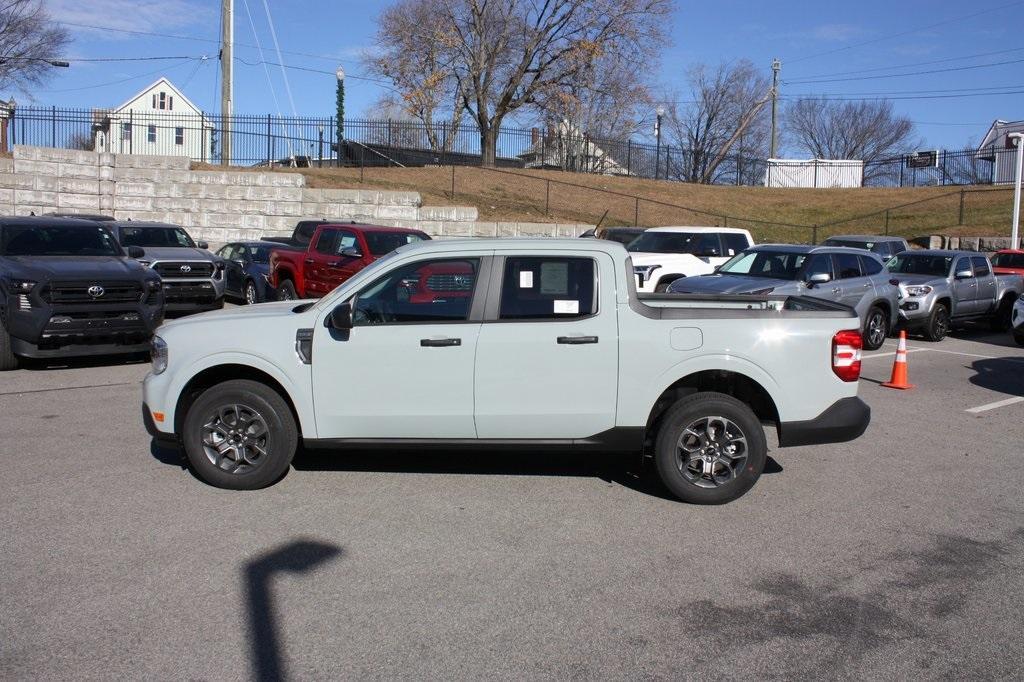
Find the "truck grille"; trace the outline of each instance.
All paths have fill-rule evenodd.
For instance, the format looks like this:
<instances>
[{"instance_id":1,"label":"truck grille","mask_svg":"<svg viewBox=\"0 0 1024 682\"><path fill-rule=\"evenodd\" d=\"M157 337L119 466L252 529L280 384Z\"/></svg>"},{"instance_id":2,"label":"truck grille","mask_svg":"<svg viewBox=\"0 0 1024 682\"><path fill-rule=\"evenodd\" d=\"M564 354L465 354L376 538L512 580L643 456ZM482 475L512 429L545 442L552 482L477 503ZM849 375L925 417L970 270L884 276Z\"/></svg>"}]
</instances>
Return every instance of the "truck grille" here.
<instances>
[{"instance_id":1,"label":"truck grille","mask_svg":"<svg viewBox=\"0 0 1024 682\"><path fill-rule=\"evenodd\" d=\"M190 283L178 282L164 282L164 290L165 303L191 303L204 304L216 302L216 292L213 285L207 282Z\"/></svg>"},{"instance_id":2,"label":"truck grille","mask_svg":"<svg viewBox=\"0 0 1024 682\"><path fill-rule=\"evenodd\" d=\"M468 291L472 290L474 278L472 274L449 274L434 274L427 277L426 284L431 291L440 292L450 291L455 292Z\"/></svg>"},{"instance_id":3,"label":"truck grille","mask_svg":"<svg viewBox=\"0 0 1024 682\"><path fill-rule=\"evenodd\" d=\"M87 304L136 303L141 300L143 292L141 284L134 282L123 282L87 281L85 282L53 282L44 288L41 294L44 301L51 304ZM95 286L99 289L98 295Z\"/></svg>"},{"instance_id":4,"label":"truck grille","mask_svg":"<svg viewBox=\"0 0 1024 682\"><path fill-rule=\"evenodd\" d=\"M152 268L163 278L197 278L212 277L214 270L214 265L209 262L198 261L194 262L187 262L169 261L153 263Z\"/></svg>"}]
</instances>

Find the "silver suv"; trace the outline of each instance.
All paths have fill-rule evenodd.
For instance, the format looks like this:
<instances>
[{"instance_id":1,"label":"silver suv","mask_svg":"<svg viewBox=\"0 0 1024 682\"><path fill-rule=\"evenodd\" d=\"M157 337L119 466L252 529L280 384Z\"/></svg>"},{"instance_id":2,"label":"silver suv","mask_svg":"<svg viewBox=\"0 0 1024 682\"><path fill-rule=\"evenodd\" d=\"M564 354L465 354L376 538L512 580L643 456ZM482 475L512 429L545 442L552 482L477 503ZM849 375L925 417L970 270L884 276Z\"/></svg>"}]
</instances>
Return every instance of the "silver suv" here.
<instances>
[{"instance_id":1,"label":"silver suv","mask_svg":"<svg viewBox=\"0 0 1024 682\"><path fill-rule=\"evenodd\" d=\"M897 321L899 312L899 288L876 254L861 249L826 246L790 245L760 245L742 252L719 267L714 274L678 279L668 289L669 293L761 294L809 296L833 301L855 308L861 320L864 348L874 350L880 347Z\"/></svg>"}]
</instances>

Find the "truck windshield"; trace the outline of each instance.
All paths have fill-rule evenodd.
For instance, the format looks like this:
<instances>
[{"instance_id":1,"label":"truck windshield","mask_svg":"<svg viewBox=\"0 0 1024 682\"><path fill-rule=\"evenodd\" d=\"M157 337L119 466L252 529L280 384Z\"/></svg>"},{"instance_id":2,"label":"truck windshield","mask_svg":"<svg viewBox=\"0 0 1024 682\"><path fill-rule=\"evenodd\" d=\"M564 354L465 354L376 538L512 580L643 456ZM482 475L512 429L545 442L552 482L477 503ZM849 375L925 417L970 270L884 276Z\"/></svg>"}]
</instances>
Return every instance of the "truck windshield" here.
<instances>
[{"instance_id":1,"label":"truck windshield","mask_svg":"<svg viewBox=\"0 0 1024 682\"><path fill-rule=\"evenodd\" d=\"M1001 253L994 255L991 259L992 265L996 267L1024 269L1024 253Z\"/></svg>"},{"instance_id":2,"label":"truck windshield","mask_svg":"<svg viewBox=\"0 0 1024 682\"><path fill-rule=\"evenodd\" d=\"M628 244L627 251L631 252L693 254L698 252L698 247L702 246L701 234L693 233L657 232L649 231L642 234Z\"/></svg>"},{"instance_id":3,"label":"truck windshield","mask_svg":"<svg viewBox=\"0 0 1024 682\"><path fill-rule=\"evenodd\" d=\"M10 226L2 228L2 240L0 240L0 255L11 256L121 256L122 252L112 234L103 227L72 227L34 225L30 226Z\"/></svg>"},{"instance_id":4,"label":"truck windshield","mask_svg":"<svg viewBox=\"0 0 1024 682\"><path fill-rule=\"evenodd\" d=\"M733 275L791 280L796 279L807 257L805 253L791 253L768 251L750 251L739 254L728 261L719 268L718 272Z\"/></svg>"},{"instance_id":5,"label":"truck windshield","mask_svg":"<svg viewBox=\"0 0 1024 682\"><path fill-rule=\"evenodd\" d=\"M879 246L877 242L860 240L838 239L831 238L824 241L822 245L829 246L838 246L863 249L866 250L875 250L875 246Z\"/></svg>"},{"instance_id":6,"label":"truck windshield","mask_svg":"<svg viewBox=\"0 0 1024 682\"><path fill-rule=\"evenodd\" d=\"M921 255L900 254L889 260L886 268L893 273L927 275L937 277L947 277L953 260L951 256Z\"/></svg>"},{"instance_id":7,"label":"truck windshield","mask_svg":"<svg viewBox=\"0 0 1024 682\"><path fill-rule=\"evenodd\" d=\"M422 241L429 238L425 235L421 235L416 233L394 232L375 232L367 231L364 234L370 253L375 256L381 256L391 252L402 246Z\"/></svg>"},{"instance_id":8,"label":"truck windshield","mask_svg":"<svg viewBox=\"0 0 1024 682\"><path fill-rule=\"evenodd\" d=\"M196 245L184 229L172 226L164 227L139 227L121 226L120 231L122 246L155 247L186 247L195 248Z\"/></svg>"}]
</instances>

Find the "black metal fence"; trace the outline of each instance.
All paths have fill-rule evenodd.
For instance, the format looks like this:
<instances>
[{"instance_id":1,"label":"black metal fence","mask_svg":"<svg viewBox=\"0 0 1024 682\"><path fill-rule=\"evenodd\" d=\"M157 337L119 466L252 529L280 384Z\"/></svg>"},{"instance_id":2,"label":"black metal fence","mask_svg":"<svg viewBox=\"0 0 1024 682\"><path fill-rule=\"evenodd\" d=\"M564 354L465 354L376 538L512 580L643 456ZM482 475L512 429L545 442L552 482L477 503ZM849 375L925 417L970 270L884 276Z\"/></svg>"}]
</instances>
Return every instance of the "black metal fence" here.
<instances>
[{"instance_id":1,"label":"black metal fence","mask_svg":"<svg viewBox=\"0 0 1024 682\"><path fill-rule=\"evenodd\" d=\"M106 110L19 106L0 119L0 147L21 144L138 154L183 155L195 161L217 164L225 161L225 140L231 140L227 162L232 165L367 166L480 165L480 135L473 123L425 125L419 122L393 120L345 119L342 144L337 144L340 132L335 117L285 117L270 115L239 115L230 117L163 110L117 112ZM497 135L496 166L543 169L714 184L764 185L769 170L767 160L740 150L721 159L693 150L666 144L595 138L565 125L553 130L504 128ZM904 187L947 185L981 185L1004 182L1002 170L1015 150L937 150L922 163L921 155L910 154L864 163L863 186Z\"/></svg>"}]
</instances>

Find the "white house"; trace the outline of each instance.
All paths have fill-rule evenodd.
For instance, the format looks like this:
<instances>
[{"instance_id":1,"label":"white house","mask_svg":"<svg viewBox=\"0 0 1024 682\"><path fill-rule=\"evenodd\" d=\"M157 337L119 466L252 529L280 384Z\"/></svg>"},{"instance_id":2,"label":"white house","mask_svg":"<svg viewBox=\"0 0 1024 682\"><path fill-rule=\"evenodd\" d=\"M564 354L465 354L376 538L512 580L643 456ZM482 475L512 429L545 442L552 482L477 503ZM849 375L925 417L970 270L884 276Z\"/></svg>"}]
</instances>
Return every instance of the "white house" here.
<instances>
[{"instance_id":1,"label":"white house","mask_svg":"<svg viewBox=\"0 0 1024 682\"><path fill-rule=\"evenodd\" d=\"M992 162L991 179L992 184L1005 184L1014 182L1016 170L1015 162L1017 150L1008 136L1010 133L1019 132L1024 133L1024 120L1012 122L996 120L992 124L980 144L976 158Z\"/></svg>"},{"instance_id":2,"label":"white house","mask_svg":"<svg viewBox=\"0 0 1024 682\"><path fill-rule=\"evenodd\" d=\"M531 146L517 157L523 161L525 168L536 169L556 169L610 175L628 175L630 171L622 166L603 149L596 144L577 126L564 119L555 129L550 129L543 137L535 127L532 132Z\"/></svg>"},{"instance_id":3,"label":"white house","mask_svg":"<svg viewBox=\"0 0 1024 682\"><path fill-rule=\"evenodd\" d=\"M210 160L215 127L195 105L175 86L166 78L162 77L114 109L94 112L93 130L96 150L116 153L131 154L187 156L196 161Z\"/></svg>"}]
</instances>

